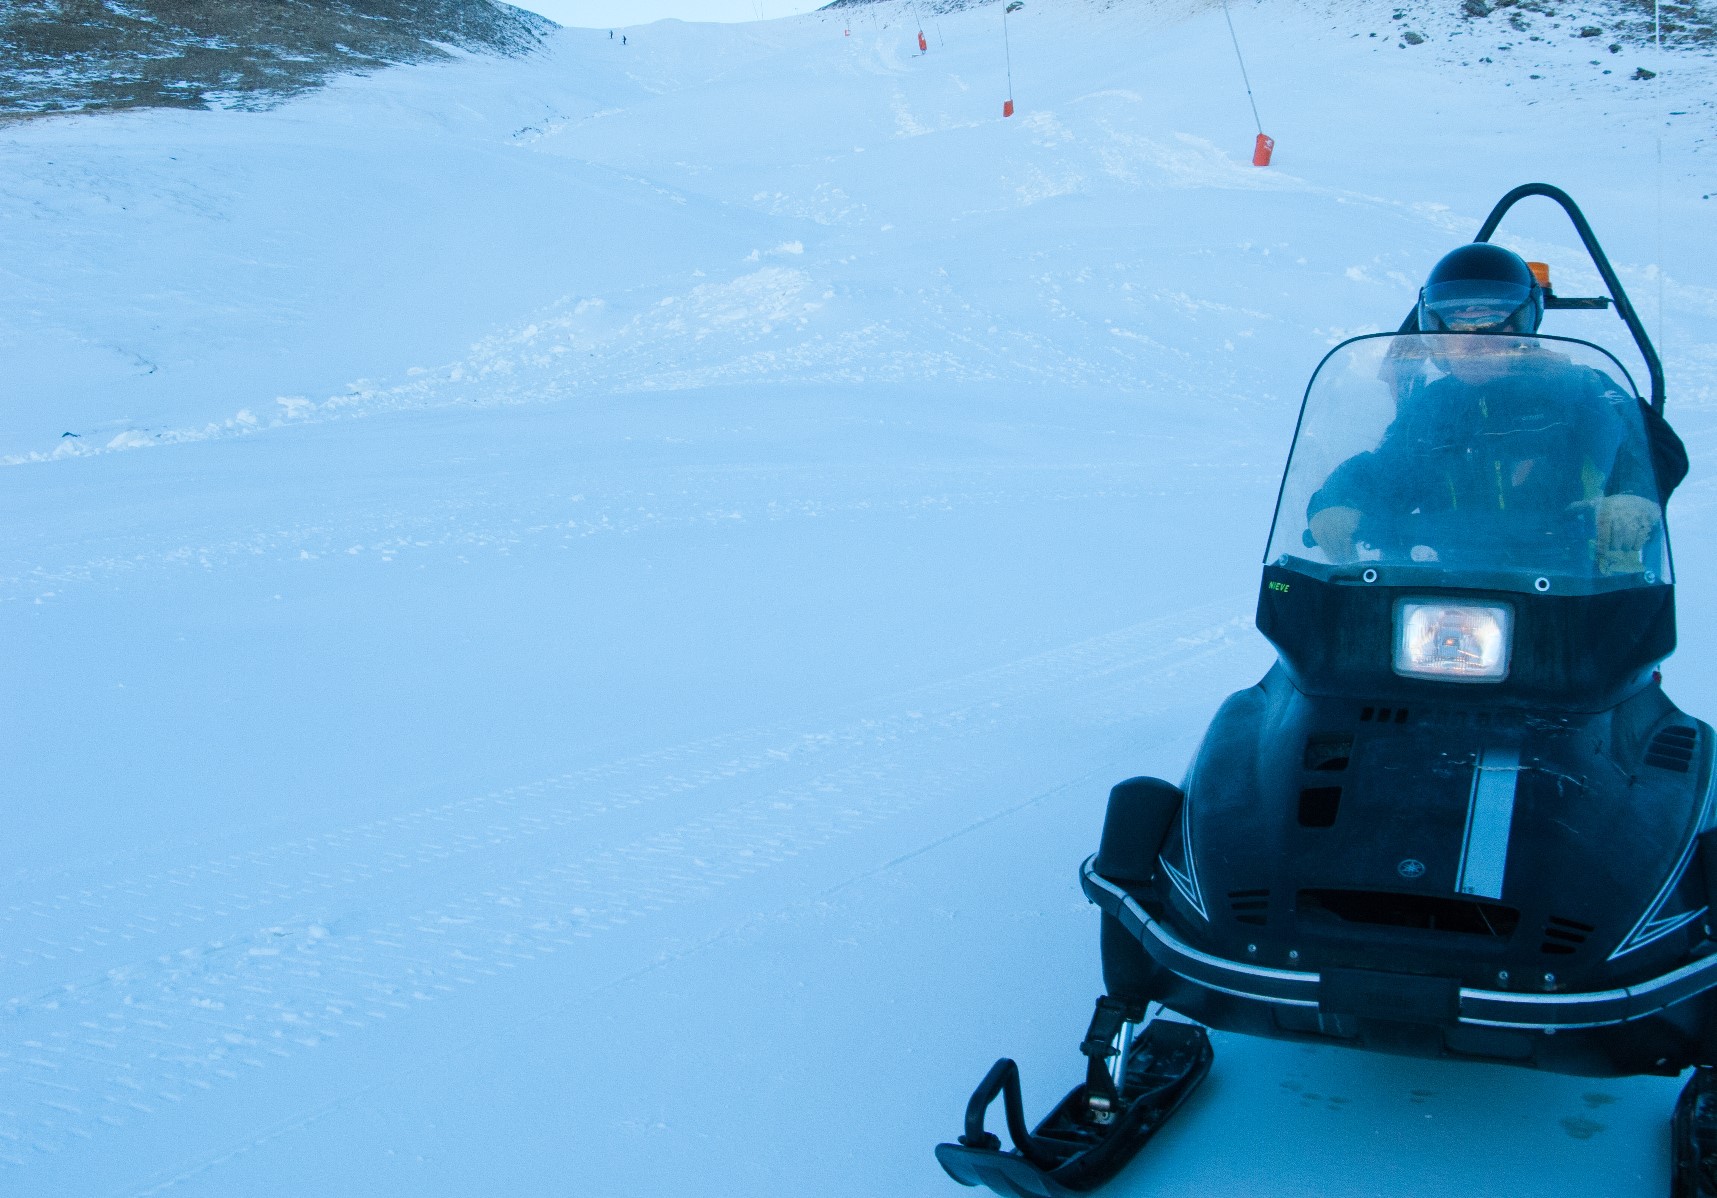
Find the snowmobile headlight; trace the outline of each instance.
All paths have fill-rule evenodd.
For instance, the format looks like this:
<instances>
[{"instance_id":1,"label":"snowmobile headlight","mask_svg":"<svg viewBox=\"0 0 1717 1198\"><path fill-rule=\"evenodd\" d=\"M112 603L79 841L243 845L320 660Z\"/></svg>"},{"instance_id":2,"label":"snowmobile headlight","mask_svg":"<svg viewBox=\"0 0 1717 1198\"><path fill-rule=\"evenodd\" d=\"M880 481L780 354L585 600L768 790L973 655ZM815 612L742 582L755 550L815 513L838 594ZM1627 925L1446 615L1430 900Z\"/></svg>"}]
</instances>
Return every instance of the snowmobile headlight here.
<instances>
[{"instance_id":1,"label":"snowmobile headlight","mask_svg":"<svg viewBox=\"0 0 1717 1198\"><path fill-rule=\"evenodd\" d=\"M1397 605L1394 668L1398 674L1450 681L1500 681L1507 676L1511 649L1512 611L1508 605L1456 604L1432 601L1402 601Z\"/></svg>"}]
</instances>

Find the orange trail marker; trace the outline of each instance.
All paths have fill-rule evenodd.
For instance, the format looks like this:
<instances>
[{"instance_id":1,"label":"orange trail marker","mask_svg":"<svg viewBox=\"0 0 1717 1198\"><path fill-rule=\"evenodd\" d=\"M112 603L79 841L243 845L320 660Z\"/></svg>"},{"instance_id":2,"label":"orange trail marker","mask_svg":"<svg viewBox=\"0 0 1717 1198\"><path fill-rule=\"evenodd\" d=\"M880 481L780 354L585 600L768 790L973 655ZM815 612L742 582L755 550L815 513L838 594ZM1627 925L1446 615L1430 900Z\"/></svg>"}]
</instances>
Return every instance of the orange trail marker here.
<instances>
[{"instance_id":1,"label":"orange trail marker","mask_svg":"<svg viewBox=\"0 0 1717 1198\"><path fill-rule=\"evenodd\" d=\"M1228 8L1227 0L1222 0L1222 8L1230 33L1249 103L1252 109L1258 132L1252 161L1254 166L1264 167L1270 164L1274 143L1273 139L1264 134L1237 37Z\"/></svg>"}]
</instances>

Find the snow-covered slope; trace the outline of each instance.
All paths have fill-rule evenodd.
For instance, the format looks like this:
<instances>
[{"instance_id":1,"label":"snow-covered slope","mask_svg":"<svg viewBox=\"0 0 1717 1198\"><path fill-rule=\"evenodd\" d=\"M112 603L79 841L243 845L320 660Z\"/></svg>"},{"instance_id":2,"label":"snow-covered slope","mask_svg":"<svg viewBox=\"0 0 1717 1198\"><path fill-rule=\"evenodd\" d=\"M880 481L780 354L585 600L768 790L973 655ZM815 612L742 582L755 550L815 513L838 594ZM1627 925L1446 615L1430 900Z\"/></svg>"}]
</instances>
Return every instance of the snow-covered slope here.
<instances>
[{"instance_id":1,"label":"snow-covered slope","mask_svg":"<svg viewBox=\"0 0 1717 1198\"><path fill-rule=\"evenodd\" d=\"M748 26L653 25L620 40L567 29L526 60L468 58L343 81L267 113L152 111L0 129L0 267L7 282L0 575L6 694L7 855L0 867L0 1189L9 1194L948 1194L929 1146L955 1132L968 1088L1000 1052L1020 1059L1034 1110L1066 1088L1097 977L1094 916L1074 882L1114 778L1179 771L1216 703L1270 660L1250 625L1259 550L1303 379L1336 339L1398 322L1426 269L1512 184L1542 177L1581 199L1655 332L1696 471L1674 502L1683 636L1667 684L1690 711L1717 712L1711 670L1717 379L1709 60L1594 49L1572 24L1507 50L1496 18L1279 2L1231 8L1276 164L1250 167L1252 120L1220 7L1038 2L1010 17L1016 117L1006 120L1000 13L993 4L930 17L923 56L901 3ZM1658 1194L1672 1082L1600 1083L1220 1039L1214 1080L1117 1192ZM1592 283L1560 218L1523 209L1511 243L1551 262L1565 293ZM1627 350L1614 320L1571 313L1560 328Z\"/></svg>"}]
</instances>

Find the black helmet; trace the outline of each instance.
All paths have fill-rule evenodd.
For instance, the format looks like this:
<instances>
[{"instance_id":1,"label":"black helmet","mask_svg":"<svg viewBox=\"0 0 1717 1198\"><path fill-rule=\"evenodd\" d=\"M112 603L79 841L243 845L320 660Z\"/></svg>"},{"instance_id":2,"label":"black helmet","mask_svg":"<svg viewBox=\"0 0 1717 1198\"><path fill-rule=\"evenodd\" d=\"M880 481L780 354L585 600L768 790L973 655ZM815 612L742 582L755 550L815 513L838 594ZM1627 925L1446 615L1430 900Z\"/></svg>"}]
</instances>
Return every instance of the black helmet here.
<instances>
[{"instance_id":1,"label":"black helmet","mask_svg":"<svg viewBox=\"0 0 1717 1198\"><path fill-rule=\"evenodd\" d=\"M1474 332L1531 334L1537 330L1544 310L1544 294L1528 264L1515 253L1490 243L1474 242L1450 251L1434 266L1421 292L1417 314L1419 330L1429 332Z\"/></svg>"}]
</instances>

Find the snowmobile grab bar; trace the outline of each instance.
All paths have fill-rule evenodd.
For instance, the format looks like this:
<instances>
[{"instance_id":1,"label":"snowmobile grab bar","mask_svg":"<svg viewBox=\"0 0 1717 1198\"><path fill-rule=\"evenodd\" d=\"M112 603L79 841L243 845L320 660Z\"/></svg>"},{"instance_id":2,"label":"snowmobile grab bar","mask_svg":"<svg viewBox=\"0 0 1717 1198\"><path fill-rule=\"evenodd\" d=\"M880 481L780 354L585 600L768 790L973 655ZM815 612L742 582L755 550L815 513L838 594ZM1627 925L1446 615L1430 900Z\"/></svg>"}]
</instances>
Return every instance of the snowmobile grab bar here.
<instances>
[{"instance_id":1,"label":"snowmobile grab bar","mask_svg":"<svg viewBox=\"0 0 1717 1198\"><path fill-rule=\"evenodd\" d=\"M970 1098L965 1115L965 1132L958 1139L965 1147L995 1151L1000 1147L1000 1139L985 1129L985 1119L988 1108L999 1093L1003 1096L1008 1132L1020 1154L1037 1168L1048 1171L1061 1162L1043 1153L1028 1130L1024 1115L1019 1069L1011 1058L1001 1058L996 1061Z\"/></svg>"},{"instance_id":2,"label":"snowmobile grab bar","mask_svg":"<svg viewBox=\"0 0 1717 1198\"><path fill-rule=\"evenodd\" d=\"M1651 380L1651 404L1662 415L1665 402L1665 386L1662 365L1644 327L1583 213L1569 195L1555 186L1542 183L1528 183L1515 188L1506 194L1492 210L1474 240L1487 243L1504 216L1515 203L1530 196L1541 196L1557 202L1569 217L1600 274L1621 317L1628 327L1647 365Z\"/></svg>"},{"instance_id":3,"label":"snowmobile grab bar","mask_svg":"<svg viewBox=\"0 0 1717 1198\"><path fill-rule=\"evenodd\" d=\"M1574 226L1608 290L1619 315L1629 329L1647 367L1651 382L1651 405L1660 416L1665 407L1665 384L1661 361L1638 315L1589 224L1575 201L1563 190L1545 183L1528 183L1514 188L1498 201L1474 238L1475 242L1488 242L1509 210L1523 198L1541 196L1552 200L1561 206ZM1417 331L1416 310L1409 318L1402 331Z\"/></svg>"}]
</instances>

